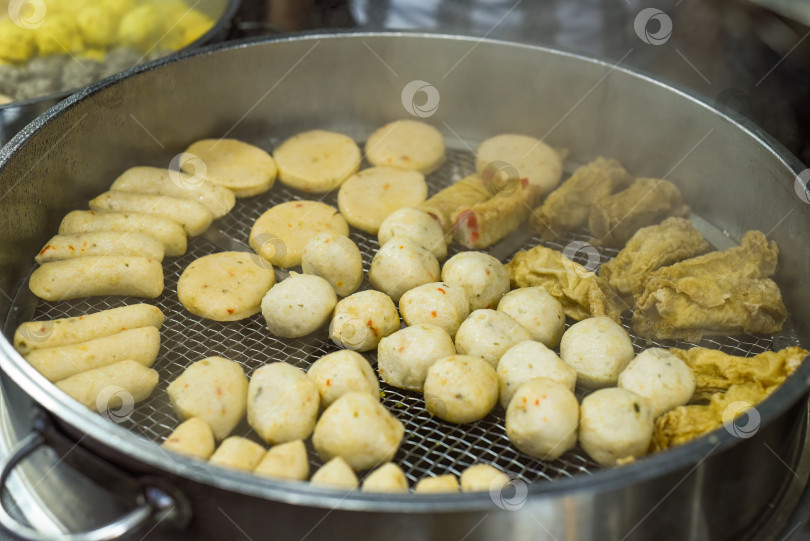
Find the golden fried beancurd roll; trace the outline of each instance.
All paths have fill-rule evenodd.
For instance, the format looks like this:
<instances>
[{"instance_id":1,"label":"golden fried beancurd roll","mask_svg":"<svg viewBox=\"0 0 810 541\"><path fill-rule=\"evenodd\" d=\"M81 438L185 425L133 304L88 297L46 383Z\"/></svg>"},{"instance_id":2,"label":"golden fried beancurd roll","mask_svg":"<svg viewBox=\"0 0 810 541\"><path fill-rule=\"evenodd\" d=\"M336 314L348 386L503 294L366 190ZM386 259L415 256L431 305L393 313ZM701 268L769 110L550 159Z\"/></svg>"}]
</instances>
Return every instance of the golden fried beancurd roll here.
<instances>
[{"instance_id":1,"label":"golden fried beancurd roll","mask_svg":"<svg viewBox=\"0 0 810 541\"><path fill-rule=\"evenodd\" d=\"M199 235L206 231L211 224L213 216L209 210L201 204L190 200L167 196L139 194L115 191L108 191L89 201L90 208L95 211L130 212L135 212L158 215L172 220L180 224L188 235L193 236Z\"/></svg>"},{"instance_id":2,"label":"golden fried beancurd roll","mask_svg":"<svg viewBox=\"0 0 810 541\"><path fill-rule=\"evenodd\" d=\"M134 361L127 360L77 374L56 383L58 388L88 408L100 411L113 411L124 409L149 397L158 383L158 373L154 370Z\"/></svg>"},{"instance_id":3,"label":"golden fried beancurd roll","mask_svg":"<svg viewBox=\"0 0 810 541\"><path fill-rule=\"evenodd\" d=\"M167 196L195 201L206 207L212 214L214 218L219 218L227 214L235 206L235 197L233 192L225 187L214 183L206 179L201 179L183 172L154 167L136 166L127 170L116 179L111 186L111 190L125 192Z\"/></svg>"},{"instance_id":4,"label":"golden fried beancurd roll","mask_svg":"<svg viewBox=\"0 0 810 541\"><path fill-rule=\"evenodd\" d=\"M454 224L454 220L459 211L489 199L492 195L484 185L480 177L472 175L457 182L442 190L417 207L432 216L442 227L445 233L451 232Z\"/></svg>"},{"instance_id":5,"label":"golden fried beancurd roll","mask_svg":"<svg viewBox=\"0 0 810 541\"><path fill-rule=\"evenodd\" d=\"M42 321L25 322L18 327L14 336L14 348L24 356L34 350L69 345L112 335L130 329L150 326L159 329L163 324L164 316L160 308L147 304L134 304L76 317Z\"/></svg>"},{"instance_id":6,"label":"golden fried beancurd roll","mask_svg":"<svg viewBox=\"0 0 810 541\"><path fill-rule=\"evenodd\" d=\"M110 295L116 295L157 298L163 290L163 269L159 262L147 258L130 256L95 256L47 263L36 269L30 277L29 287L36 296L47 301L57 301L87 297Z\"/></svg>"},{"instance_id":7,"label":"golden fried beancurd roll","mask_svg":"<svg viewBox=\"0 0 810 541\"><path fill-rule=\"evenodd\" d=\"M110 231L64 235L56 235L50 239L35 258L36 262L41 265L48 262L77 258L78 257L116 255L146 257L158 261L162 261L165 254L164 245L158 240L145 234Z\"/></svg>"},{"instance_id":8,"label":"golden fried beancurd roll","mask_svg":"<svg viewBox=\"0 0 810 541\"><path fill-rule=\"evenodd\" d=\"M163 443L162 447L171 451L191 457L206 460L214 453L215 447L215 439L212 431L208 424L201 419L195 417L187 420L180 424Z\"/></svg>"},{"instance_id":9,"label":"golden fried beancurd roll","mask_svg":"<svg viewBox=\"0 0 810 541\"><path fill-rule=\"evenodd\" d=\"M253 441L237 436L232 436L225 439L216 450L209 460L210 463L226 468L244 470L250 471L254 470L265 453L264 447Z\"/></svg>"},{"instance_id":10,"label":"golden fried beancurd roll","mask_svg":"<svg viewBox=\"0 0 810 541\"><path fill-rule=\"evenodd\" d=\"M171 219L151 214L131 212L97 212L91 211L73 211L67 214L60 224L59 235L105 231L133 232L146 234L162 242L167 256L178 256L185 253L187 246L187 239L184 229L177 223Z\"/></svg>"},{"instance_id":11,"label":"golden fried beancurd roll","mask_svg":"<svg viewBox=\"0 0 810 541\"><path fill-rule=\"evenodd\" d=\"M160 344L160 333L156 328L150 326L130 330L81 343L32 351L25 358L32 366L49 380L53 382L65 379L79 373L125 360L132 360L150 368L158 355Z\"/></svg>"}]
</instances>

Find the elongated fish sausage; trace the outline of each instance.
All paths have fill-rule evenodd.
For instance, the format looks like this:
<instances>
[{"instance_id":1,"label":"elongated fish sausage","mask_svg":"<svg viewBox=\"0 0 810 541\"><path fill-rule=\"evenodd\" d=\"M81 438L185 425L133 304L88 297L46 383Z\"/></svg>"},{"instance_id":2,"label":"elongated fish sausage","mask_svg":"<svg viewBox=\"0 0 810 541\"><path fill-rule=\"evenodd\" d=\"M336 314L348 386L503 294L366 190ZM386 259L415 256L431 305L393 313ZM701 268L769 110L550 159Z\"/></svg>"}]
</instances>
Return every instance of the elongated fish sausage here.
<instances>
[{"instance_id":1,"label":"elongated fish sausage","mask_svg":"<svg viewBox=\"0 0 810 541\"><path fill-rule=\"evenodd\" d=\"M47 301L56 301L87 297L107 295L118 295L154 298L160 295L163 289L163 269L159 262L147 258L131 256L94 256L47 263L36 269L30 277L29 287L36 296Z\"/></svg>"},{"instance_id":2,"label":"elongated fish sausage","mask_svg":"<svg viewBox=\"0 0 810 541\"><path fill-rule=\"evenodd\" d=\"M87 341L111 335L131 329L150 326L159 329L162 325L165 318L162 312L158 307L146 304L134 304L76 317L22 323L16 330L13 341L15 349L24 356L35 350L68 345Z\"/></svg>"},{"instance_id":3,"label":"elongated fish sausage","mask_svg":"<svg viewBox=\"0 0 810 541\"><path fill-rule=\"evenodd\" d=\"M125 331L115 334L76 344L36 350L25 357L32 366L50 381L55 382L86 371L129 359L148 367L152 366L158 355L160 344L160 334L157 328L149 326Z\"/></svg>"},{"instance_id":4,"label":"elongated fish sausage","mask_svg":"<svg viewBox=\"0 0 810 541\"><path fill-rule=\"evenodd\" d=\"M193 236L199 235L206 231L211 224L213 216L209 210L199 203L190 200L158 195L139 194L116 191L108 191L89 201L90 208L95 211L130 212L135 212L158 215L172 220L180 224L188 235Z\"/></svg>"},{"instance_id":5,"label":"elongated fish sausage","mask_svg":"<svg viewBox=\"0 0 810 541\"><path fill-rule=\"evenodd\" d=\"M232 191L222 186L205 179L200 179L182 172L155 167L137 166L127 170L114 181L110 189L116 191L167 196L195 201L206 207L215 218L220 218L229 212L235 206L235 197Z\"/></svg>"},{"instance_id":6,"label":"elongated fish sausage","mask_svg":"<svg viewBox=\"0 0 810 541\"><path fill-rule=\"evenodd\" d=\"M162 261L165 254L164 245L158 240L143 233L108 231L65 235L56 235L49 240L34 259L40 265L49 262L88 256L122 255L127 256L140 256Z\"/></svg>"},{"instance_id":7,"label":"elongated fish sausage","mask_svg":"<svg viewBox=\"0 0 810 541\"><path fill-rule=\"evenodd\" d=\"M67 214L60 224L59 235L105 231L133 232L146 234L162 242L167 256L178 256L185 253L187 246L187 241L185 232L181 226L173 220L156 215L131 212L97 212L91 211L73 211Z\"/></svg>"},{"instance_id":8,"label":"elongated fish sausage","mask_svg":"<svg viewBox=\"0 0 810 541\"><path fill-rule=\"evenodd\" d=\"M56 383L57 387L68 395L87 407L99 411L108 411L115 413L143 400L149 397L156 386L159 378L157 371L131 360L125 360L110 365L86 371Z\"/></svg>"}]
</instances>

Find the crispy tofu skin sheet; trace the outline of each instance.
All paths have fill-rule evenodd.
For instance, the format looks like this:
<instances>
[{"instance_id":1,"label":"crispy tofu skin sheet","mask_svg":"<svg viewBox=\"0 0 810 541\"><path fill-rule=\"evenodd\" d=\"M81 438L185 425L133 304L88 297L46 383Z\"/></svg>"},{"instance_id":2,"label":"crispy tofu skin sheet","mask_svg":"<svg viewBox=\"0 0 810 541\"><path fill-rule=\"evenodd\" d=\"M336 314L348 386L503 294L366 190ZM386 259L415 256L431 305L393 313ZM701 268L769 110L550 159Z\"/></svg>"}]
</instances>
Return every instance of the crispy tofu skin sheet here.
<instances>
[{"instance_id":1,"label":"crispy tofu skin sheet","mask_svg":"<svg viewBox=\"0 0 810 541\"><path fill-rule=\"evenodd\" d=\"M519 251L506 266L512 287L522 287L543 286L556 299L561 303L566 316L579 321L588 317L607 316L620 323L620 315L625 307L604 280L577 263L570 260L558 251L539 245L527 251Z\"/></svg>"},{"instance_id":2,"label":"crispy tofu skin sheet","mask_svg":"<svg viewBox=\"0 0 810 541\"><path fill-rule=\"evenodd\" d=\"M591 205L597 201L619 190L623 189L632 183L633 178L616 160L599 157L596 160L580 167L562 184L547 196L542 205L534 210L530 219L530 228L544 240L553 240L587 223Z\"/></svg>"},{"instance_id":3,"label":"crispy tofu skin sheet","mask_svg":"<svg viewBox=\"0 0 810 541\"><path fill-rule=\"evenodd\" d=\"M615 258L602 265L599 270L599 275L606 280L613 289L623 295L630 295L634 289L641 289L647 274L661 267L703 254L710 250L710 245L688 219L673 217L665 219L661 224L645 227L637 231Z\"/></svg>"},{"instance_id":4,"label":"crispy tofu skin sheet","mask_svg":"<svg viewBox=\"0 0 810 541\"><path fill-rule=\"evenodd\" d=\"M642 290L634 292L635 304L633 316L633 328L640 336L655 339L681 339L696 342L706 335L730 335L742 333L773 333L780 330L787 314L778 286L769 277L775 272L778 254L776 242L769 242L760 231L750 231L745 234L741 245L724 251L713 252L658 269L644 281Z\"/></svg>"},{"instance_id":5,"label":"crispy tofu skin sheet","mask_svg":"<svg viewBox=\"0 0 810 541\"><path fill-rule=\"evenodd\" d=\"M694 348L687 351L675 349L669 350L685 361L695 372L697 383L695 398L708 398L708 404L680 406L656 418L650 451L660 451L685 443L719 428L726 421L732 420L734 414L742 414L747 406L753 407L764 399L790 375L797 369L808 352L800 347L790 347L777 352L766 352L750 358L732 356L719 351L702 348ZM720 393L711 391L721 389ZM727 417L723 419L724 411Z\"/></svg>"},{"instance_id":6,"label":"crispy tofu skin sheet","mask_svg":"<svg viewBox=\"0 0 810 541\"><path fill-rule=\"evenodd\" d=\"M442 227L446 234L452 230L459 211L470 208L478 203L486 201L492 196L484 185L480 177L476 175L471 175L442 190L417 207L432 216Z\"/></svg>"},{"instance_id":7,"label":"crispy tofu skin sheet","mask_svg":"<svg viewBox=\"0 0 810 541\"><path fill-rule=\"evenodd\" d=\"M684 217L689 215L689 207L683 204L681 192L674 184L664 180L648 178L639 178L623 191L599 199L591 207L587 223L596 243L621 248L639 228L658 223L669 216Z\"/></svg>"}]
</instances>

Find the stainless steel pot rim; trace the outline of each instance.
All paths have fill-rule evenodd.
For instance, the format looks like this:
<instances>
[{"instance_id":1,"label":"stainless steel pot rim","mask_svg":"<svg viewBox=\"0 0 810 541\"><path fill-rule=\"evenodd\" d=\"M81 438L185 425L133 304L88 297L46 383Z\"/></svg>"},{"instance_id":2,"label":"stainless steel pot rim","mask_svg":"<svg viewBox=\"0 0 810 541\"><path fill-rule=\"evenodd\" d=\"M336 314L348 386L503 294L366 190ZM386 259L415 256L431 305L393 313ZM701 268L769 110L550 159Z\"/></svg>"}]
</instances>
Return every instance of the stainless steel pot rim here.
<instances>
[{"instance_id":1,"label":"stainless steel pot rim","mask_svg":"<svg viewBox=\"0 0 810 541\"><path fill-rule=\"evenodd\" d=\"M199 48L206 43L216 34L222 30L222 25L233 18L240 6L242 0L228 0L220 17L210 29L204 34L181 50L185 51ZM0 105L0 110L26 106L49 100L59 100L67 97L79 91L80 89L61 91L54 92L37 97L14 101L9 103ZM117 74L98 82L103 82L108 79L117 78L121 74ZM173 57L180 52L169 53L166 58ZM129 73L133 68L120 73ZM88 88L98 83L94 83L83 88Z\"/></svg>"},{"instance_id":2,"label":"stainless steel pot rim","mask_svg":"<svg viewBox=\"0 0 810 541\"><path fill-rule=\"evenodd\" d=\"M42 407L94 441L115 449L130 458L173 475L234 492L286 503L347 510L370 510L416 513L449 512L469 512L493 508L493 500L488 493L472 493L447 495L367 494L357 490L346 492L320 488L306 483L269 480L234 471L216 469L216 475L199 475L210 470L205 463L177 455L170 461L157 443L145 439L93 413L60 393L52 393L53 387L16 352L4 337L0 342L0 368L29 395L35 396ZM459 35L425 32L346 32L309 33L253 39L211 45L195 50L186 51L136 67L84 88L44 113L18 133L0 152L0 170L4 167L14 153L48 123L79 103L127 78L189 58L274 42L341 39L347 37L421 39L427 38L480 42L501 46L533 49L610 68L675 93L733 124L765 147L796 176L803 168L802 163L777 141L750 122L734 119L689 92L676 88L634 71L582 55L531 45ZM580 475L551 482L535 483L528 487L529 498L536 499L568 492L602 491L685 469L688 475L710 456L740 443L739 438L722 427L711 434L665 452L649 456L621 468L600 470L591 475ZM766 424L789 408L805 394L810 385L810 363L804 362L790 378L757 407L762 424Z\"/></svg>"}]
</instances>

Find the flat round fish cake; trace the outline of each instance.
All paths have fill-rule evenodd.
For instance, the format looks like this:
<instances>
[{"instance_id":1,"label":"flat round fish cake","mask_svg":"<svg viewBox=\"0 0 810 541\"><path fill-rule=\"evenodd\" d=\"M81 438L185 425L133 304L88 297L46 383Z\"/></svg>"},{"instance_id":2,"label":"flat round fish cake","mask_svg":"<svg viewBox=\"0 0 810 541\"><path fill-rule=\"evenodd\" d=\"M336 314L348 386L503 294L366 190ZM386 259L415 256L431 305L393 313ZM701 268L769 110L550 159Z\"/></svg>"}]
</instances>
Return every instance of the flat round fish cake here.
<instances>
[{"instance_id":1,"label":"flat round fish cake","mask_svg":"<svg viewBox=\"0 0 810 541\"><path fill-rule=\"evenodd\" d=\"M562 161L559 154L555 150L538 139L526 135L502 134L490 138L481 143L477 150L476 163L477 173L482 174L486 168L508 174L510 168L516 169L520 178L527 178L529 183L538 187L542 195L548 194L560 183L562 172ZM493 192L503 188L495 186L489 190Z\"/></svg>"},{"instance_id":2,"label":"flat round fish cake","mask_svg":"<svg viewBox=\"0 0 810 541\"><path fill-rule=\"evenodd\" d=\"M262 298L275 283L275 278L271 265L254 254L242 252L222 252L205 256L194 261L184 270L178 282L177 289L178 298L185 308L196 315L217 321L235 321L249 317L259 312Z\"/></svg>"},{"instance_id":3,"label":"flat round fish cake","mask_svg":"<svg viewBox=\"0 0 810 541\"><path fill-rule=\"evenodd\" d=\"M372 167L359 172L349 178L341 187L338 194L338 205L341 213L349 224L370 234L376 234L387 216L402 208L415 207L424 202L427 196L427 187L423 175L416 171L410 171L388 167Z\"/></svg>"},{"instance_id":4,"label":"flat round fish cake","mask_svg":"<svg viewBox=\"0 0 810 541\"><path fill-rule=\"evenodd\" d=\"M314 130L295 135L282 143L273 154L279 169L279 178L283 184L302 191L317 193L324 193L339 187L347 178L358 170L361 160L361 152L356 143L348 136L338 133L321 130Z\"/></svg>"},{"instance_id":5,"label":"flat round fish cake","mask_svg":"<svg viewBox=\"0 0 810 541\"><path fill-rule=\"evenodd\" d=\"M412 120L399 120L387 124L375 131L369 138L365 146L366 157L370 163L376 166L387 166L410 170L414 170L426 175L436 170L443 162L445 158L445 144L441 133L435 128L423 122Z\"/></svg>"},{"instance_id":6,"label":"flat round fish cake","mask_svg":"<svg viewBox=\"0 0 810 541\"><path fill-rule=\"evenodd\" d=\"M180 160L182 171L192 175L199 175L203 172L205 179L230 189L236 197L240 198L253 196L267 191L272 187L277 175L277 166L272 157L263 149L235 139L204 139L194 143L186 149Z\"/></svg>"},{"instance_id":7,"label":"flat round fish cake","mask_svg":"<svg viewBox=\"0 0 810 541\"><path fill-rule=\"evenodd\" d=\"M335 208L321 202L301 200L287 202L274 206L259 217L251 230L249 242L252 249L275 266L286 268L300 265L305 246L317 233L328 232L348 236L349 232L348 224Z\"/></svg>"}]
</instances>

